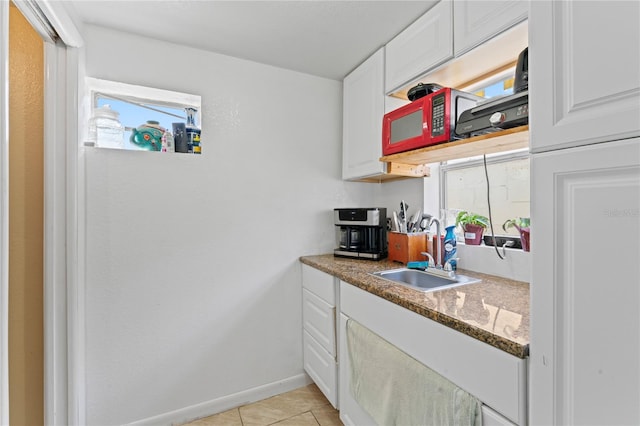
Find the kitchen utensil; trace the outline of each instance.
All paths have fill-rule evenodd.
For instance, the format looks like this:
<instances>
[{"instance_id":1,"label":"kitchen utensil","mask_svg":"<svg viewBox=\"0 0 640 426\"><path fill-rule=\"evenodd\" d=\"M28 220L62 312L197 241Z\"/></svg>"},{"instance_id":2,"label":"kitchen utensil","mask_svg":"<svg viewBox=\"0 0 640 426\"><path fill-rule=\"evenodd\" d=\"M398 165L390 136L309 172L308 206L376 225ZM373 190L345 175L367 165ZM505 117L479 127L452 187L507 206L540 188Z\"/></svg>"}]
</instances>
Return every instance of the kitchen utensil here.
<instances>
[{"instance_id":1,"label":"kitchen utensil","mask_svg":"<svg viewBox=\"0 0 640 426\"><path fill-rule=\"evenodd\" d=\"M412 216L409 222L407 232L418 232L418 227L419 223L418 223L421 218L422 214L422 210L418 209L416 213Z\"/></svg>"},{"instance_id":2,"label":"kitchen utensil","mask_svg":"<svg viewBox=\"0 0 640 426\"><path fill-rule=\"evenodd\" d=\"M400 204L400 212L399 216L400 220L400 232L404 232L404 233L408 232L407 227L408 218L407 216L408 206L404 200L402 200Z\"/></svg>"},{"instance_id":3,"label":"kitchen utensil","mask_svg":"<svg viewBox=\"0 0 640 426\"><path fill-rule=\"evenodd\" d=\"M437 84L433 83L424 84L419 82L417 85L409 89L407 93L407 98L411 101L413 101L432 93L433 93L443 88L443 87Z\"/></svg>"},{"instance_id":4,"label":"kitchen utensil","mask_svg":"<svg viewBox=\"0 0 640 426\"><path fill-rule=\"evenodd\" d=\"M395 232L400 232L400 224L397 212L393 210L392 229Z\"/></svg>"}]
</instances>

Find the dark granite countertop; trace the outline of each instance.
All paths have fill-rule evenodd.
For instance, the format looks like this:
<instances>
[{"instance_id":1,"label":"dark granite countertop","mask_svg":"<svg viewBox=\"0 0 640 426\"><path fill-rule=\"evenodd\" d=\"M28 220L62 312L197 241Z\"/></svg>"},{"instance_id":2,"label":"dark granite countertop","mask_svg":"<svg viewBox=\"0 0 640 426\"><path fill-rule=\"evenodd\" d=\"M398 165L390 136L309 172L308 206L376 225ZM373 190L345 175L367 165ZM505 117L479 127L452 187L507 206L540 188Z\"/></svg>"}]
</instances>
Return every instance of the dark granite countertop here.
<instances>
[{"instance_id":1,"label":"dark granite countertop","mask_svg":"<svg viewBox=\"0 0 640 426\"><path fill-rule=\"evenodd\" d=\"M410 288L369 274L373 272L403 267L400 263L385 260L375 261L336 257L332 254L300 257L301 262L332 275L346 282L419 314L486 343L520 358L527 358L529 349L529 283L459 269L459 273L470 276L480 278L480 282L437 291L425 292Z\"/></svg>"}]
</instances>

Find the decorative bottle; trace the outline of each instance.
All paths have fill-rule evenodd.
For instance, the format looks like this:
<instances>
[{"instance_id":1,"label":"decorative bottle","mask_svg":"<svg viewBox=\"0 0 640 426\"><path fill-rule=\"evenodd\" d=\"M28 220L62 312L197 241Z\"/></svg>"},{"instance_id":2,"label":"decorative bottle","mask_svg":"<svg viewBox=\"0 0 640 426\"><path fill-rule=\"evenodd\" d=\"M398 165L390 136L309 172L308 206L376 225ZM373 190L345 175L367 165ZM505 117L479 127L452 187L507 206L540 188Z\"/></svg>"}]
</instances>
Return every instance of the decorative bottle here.
<instances>
[{"instance_id":1,"label":"decorative bottle","mask_svg":"<svg viewBox=\"0 0 640 426\"><path fill-rule=\"evenodd\" d=\"M174 152L174 138L172 134L169 130L167 130L163 133L161 141L161 152Z\"/></svg>"},{"instance_id":2,"label":"decorative bottle","mask_svg":"<svg viewBox=\"0 0 640 426\"><path fill-rule=\"evenodd\" d=\"M455 271L457 268L457 262L456 260L457 256L456 237L454 233L455 225L445 227L446 231L444 242L444 251L443 268L447 261L450 261L451 268Z\"/></svg>"},{"instance_id":3,"label":"decorative bottle","mask_svg":"<svg viewBox=\"0 0 640 426\"><path fill-rule=\"evenodd\" d=\"M195 115L198 111L194 108L189 107L185 109L187 115L186 132L188 148L189 153L197 154L201 154L200 137L201 139L201 130L196 126L195 121Z\"/></svg>"},{"instance_id":4,"label":"decorative bottle","mask_svg":"<svg viewBox=\"0 0 640 426\"><path fill-rule=\"evenodd\" d=\"M119 120L119 113L111 109L110 105L106 104L101 107L93 109L93 115L89 122L89 134L88 145L94 145L103 148L113 148L120 149L124 148L124 128Z\"/></svg>"}]
</instances>

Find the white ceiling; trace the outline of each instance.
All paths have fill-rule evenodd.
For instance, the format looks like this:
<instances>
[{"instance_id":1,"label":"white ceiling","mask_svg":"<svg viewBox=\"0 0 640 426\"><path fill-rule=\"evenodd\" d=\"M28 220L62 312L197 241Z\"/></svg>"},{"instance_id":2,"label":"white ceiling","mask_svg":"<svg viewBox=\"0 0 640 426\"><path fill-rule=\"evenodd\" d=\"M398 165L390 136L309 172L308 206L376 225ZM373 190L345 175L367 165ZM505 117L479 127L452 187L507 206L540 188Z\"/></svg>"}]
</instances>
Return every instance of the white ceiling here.
<instances>
[{"instance_id":1,"label":"white ceiling","mask_svg":"<svg viewBox=\"0 0 640 426\"><path fill-rule=\"evenodd\" d=\"M133 1L69 0L70 11L84 22L150 37L327 78L340 80L353 69L436 3L436 0L386 1L336 1L314 0L284 1L250 1L246 0L226 1L181 0L177 1L153 0Z\"/></svg>"}]
</instances>

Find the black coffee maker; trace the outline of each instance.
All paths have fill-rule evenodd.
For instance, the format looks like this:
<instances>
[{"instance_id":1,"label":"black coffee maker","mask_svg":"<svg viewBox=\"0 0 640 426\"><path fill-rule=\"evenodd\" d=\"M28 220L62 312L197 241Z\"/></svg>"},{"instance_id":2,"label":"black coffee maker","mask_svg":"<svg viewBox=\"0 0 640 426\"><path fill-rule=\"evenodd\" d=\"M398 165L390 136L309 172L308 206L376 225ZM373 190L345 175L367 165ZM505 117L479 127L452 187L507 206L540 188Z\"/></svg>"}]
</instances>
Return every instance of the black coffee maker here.
<instances>
[{"instance_id":1,"label":"black coffee maker","mask_svg":"<svg viewBox=\"0 0 640 426\"><path fill-rule=\"evenodd\" d=\"M373 260L378 260L386 258L388 254L387 249L386 208L336 208L334 211L334 223L336 227L336 239L337 247L334 251L334 256L341 257L363 258Z\"/></svg>"}]
</instances>

